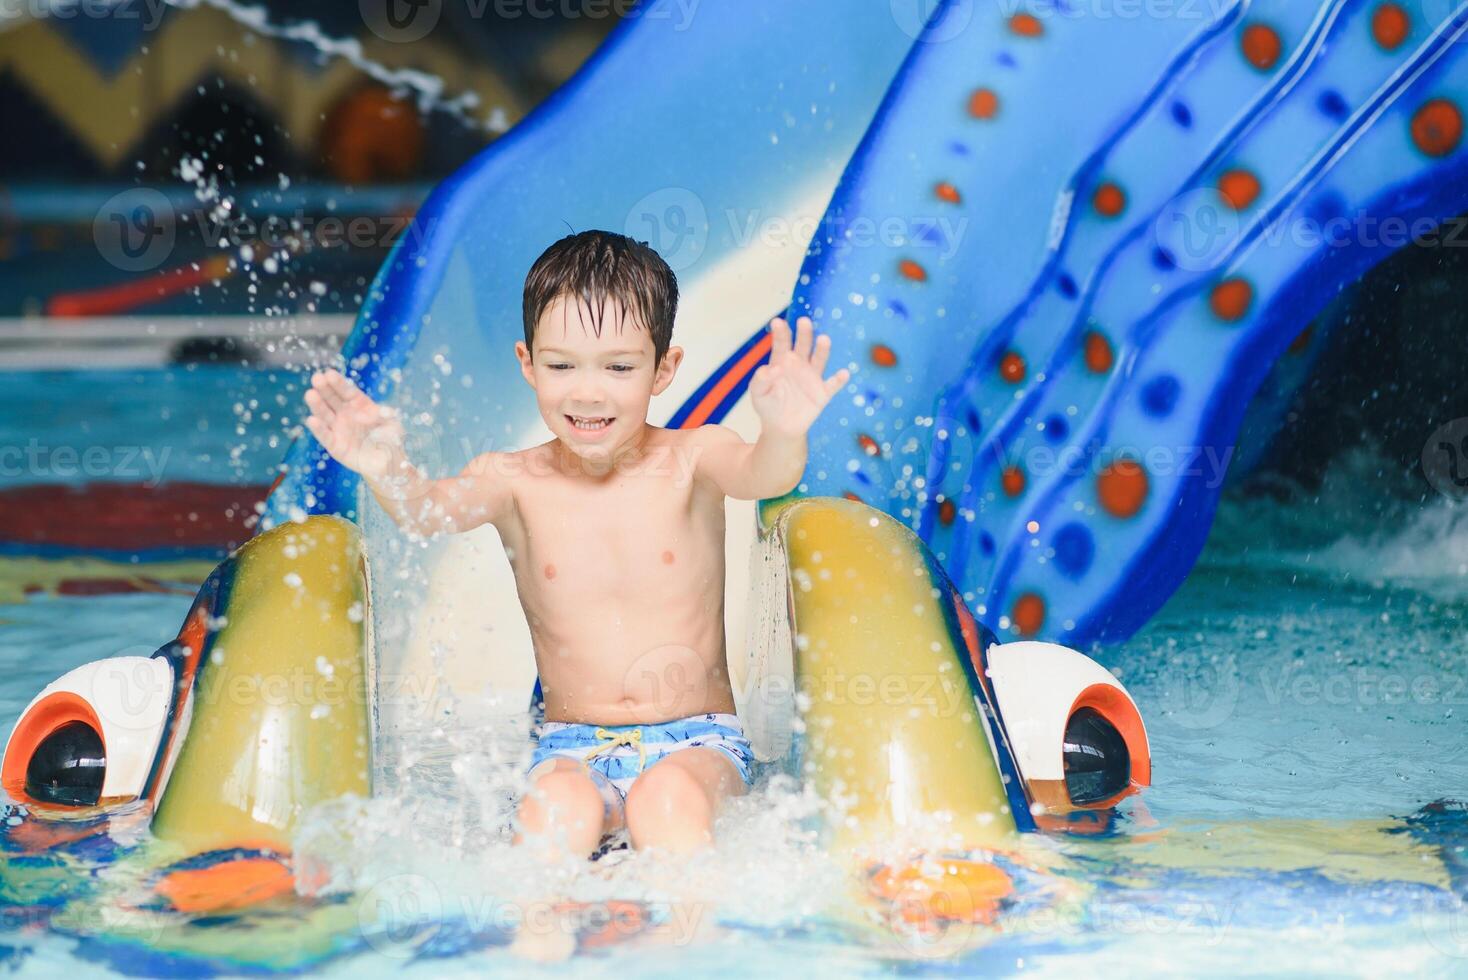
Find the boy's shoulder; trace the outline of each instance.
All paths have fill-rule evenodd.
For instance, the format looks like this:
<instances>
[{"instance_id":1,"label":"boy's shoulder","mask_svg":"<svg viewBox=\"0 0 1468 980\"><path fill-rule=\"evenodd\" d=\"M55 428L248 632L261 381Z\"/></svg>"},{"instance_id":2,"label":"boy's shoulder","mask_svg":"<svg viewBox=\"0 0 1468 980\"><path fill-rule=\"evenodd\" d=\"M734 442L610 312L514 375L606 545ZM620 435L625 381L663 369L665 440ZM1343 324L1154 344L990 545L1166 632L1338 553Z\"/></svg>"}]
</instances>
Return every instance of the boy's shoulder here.
<instances>
[{"instance_id":1,"label":"boy's shoulder","mask_svg":"<svg viewBox=\"0 0 1468 980\"><path fill-rule=\"evenodd\" d=\"M743 439L736 431L725 425L714 423L709 423L694 428L678 430L683 433L685 441L707 445L712 445L742 443Z\"/></svg>"}]
</instances>

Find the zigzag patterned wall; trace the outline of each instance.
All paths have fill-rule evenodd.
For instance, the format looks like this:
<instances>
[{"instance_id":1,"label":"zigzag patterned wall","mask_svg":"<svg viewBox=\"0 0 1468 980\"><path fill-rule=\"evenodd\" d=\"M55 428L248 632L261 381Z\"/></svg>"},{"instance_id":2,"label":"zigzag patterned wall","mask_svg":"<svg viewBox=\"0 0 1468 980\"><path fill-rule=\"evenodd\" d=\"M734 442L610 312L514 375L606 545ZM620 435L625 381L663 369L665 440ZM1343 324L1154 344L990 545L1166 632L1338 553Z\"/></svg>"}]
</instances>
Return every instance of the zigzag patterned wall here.
<instances>
[{"instance_id":1,"label":"zigzag patterned wall","mask_svg":"<svg viewBox=\"0 0 1468 980\"><path fill-rule=\"evenodd\" d=\"M143 35L134 52L114 64L83 49L63 26L40 18L0 33L0 75L10 74L108 169L116 168L146 134L204 81L217 76L253 93L302 150L313 150L323 116L334 103L363 80L362 72L341 59L317 59L306 45L264 38L217 9L171 10L155 31ZM480 60L432 37L411 45L389 43L365 31L358 37L364 56L391 69L414 69L441 78L445 94L477 93L480 105L473 113L487 125L497 109L511 125L529 108L505 79ZM563 46L547 54L548 69L569 74L580 60Z\"/></svg>"}]
</instances>

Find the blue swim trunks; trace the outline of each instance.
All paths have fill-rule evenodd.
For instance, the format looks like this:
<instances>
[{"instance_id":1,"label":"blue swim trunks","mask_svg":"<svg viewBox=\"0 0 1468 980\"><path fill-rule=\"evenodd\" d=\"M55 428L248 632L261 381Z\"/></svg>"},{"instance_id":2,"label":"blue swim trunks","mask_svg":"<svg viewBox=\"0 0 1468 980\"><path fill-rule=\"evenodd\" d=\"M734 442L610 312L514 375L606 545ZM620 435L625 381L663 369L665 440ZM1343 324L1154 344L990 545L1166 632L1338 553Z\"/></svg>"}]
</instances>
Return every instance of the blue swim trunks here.
<instances>
[{"instance_id":1,"label":"blue swim trunks","mask_svg":"<svg viewBox=\"0 0 1468 980\"><path fill-rule=\"evenodd\" d=\"M754 754L737 717L727 713L709 713L653 725L600 726L562 722L545 722L540 725L538 741L531 760L529 772L533 775L537 767L554 758L568 758L583 762L610 806L623 803L629 789L641 772L665 756L683 749L707 747L721 751L733 762L746 787L752 785L751 768Z\"/></svg>"}]
</instances>

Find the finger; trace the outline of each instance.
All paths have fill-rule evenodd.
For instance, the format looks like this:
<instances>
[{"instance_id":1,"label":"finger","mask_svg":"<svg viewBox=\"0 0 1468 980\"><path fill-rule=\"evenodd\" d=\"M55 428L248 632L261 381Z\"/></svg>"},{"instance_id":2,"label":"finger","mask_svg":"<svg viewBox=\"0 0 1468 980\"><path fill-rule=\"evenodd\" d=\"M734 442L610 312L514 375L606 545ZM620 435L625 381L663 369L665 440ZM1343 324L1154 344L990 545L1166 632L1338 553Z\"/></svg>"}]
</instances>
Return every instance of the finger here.
<instances>
[{"instance_id":1,"label":"finger","mask_svg":"<svg viewBox=\"0 0 1468 980\"><path fill-rule=\"evenodd\" d=\"M830 355L832 345L830 336L825 333L816 338L814 352L811 357L810 362L818 376L823 375Z\"/></svg>"},{"instance_id":2,"label":"finger","mask_svg":"<svg viewBox=\"0 0 1468 980\"><path fill-rule=\"evenodd\" d=\"M334 411L339 411L345 409L345 401L341 396L331 378L331 372L324 372L312 377L312 392L316 393L320 399Z\"/></svg>"},{"instance_id":3,"label":"finger","mask_svg":"<svg viewBox=\"0 0 1468 980\"><path fill-rule=\"evenodd\" d=\"M767 365L762 365L751 375L750 388L751 392L757 394L764 394L768 389L770 385L770 372Z\"/></svg>"},{"instance_id":4,"label":"finger","mask_svg":"<svg viewBox=\"0 0 1468 980\"><path fill-rule=\"evenodd\" d=\"M828 397L833 396L844 386L849 379L851 373L845 368L841 368L825 382L825 390Z\"/></svg>"},{"instance_id":5,"label":"finger","mask_svg":"<svg viewBox=\"0 0 1468 980\"><path fill-rule=\"evenodd\" d=\"M811 355L813 334L813 326L809 317L801 316L797 321L794 349L795 356L802 361L808 361Z\"/></svg>"},{"instance_id":6,"label":"finger","mask_svg":"<svg viewBox=\"0 0 1468 980\"><path fill-rule=\"evenodd\" d=\"M345 403L351 403L359 398L366 397L358 386L339 372L333 371L328 374L328 383L337 396Z\"/></svg>"},{"instance_id":7,"label":"finger","mask_svg":"<svg viewBox=\"0 0 1468 980\"><path fill-rule=\"evenodd\" d=\"M776 317L770 322L771 344L771 352L770 359L771 363L776 363L788 355L791 345L791 338L789 325L782 317Z\"/></svg>"},{"instance_id":8,"label":"finger","mask_svg":"<svg viewBox=\"0 0 1468 980\"><path fill-rule=\"evenodd\" d=\"M316 439L328 452L332 452L332 440L329 428L319 419L313 416L308 416L303 424Z\"/></svg>"},{"instance_id":9,"label":"finger","mask_svg":"<svg viewBox=\"0 0 1468 980\"><path fill-rule=\"evenodd\" d=\"M337 412L326 400L321 393L313 388L307 391L305 397L305 401L313 416L319 417L321 421L329 424L335 420Z\"/></svg>"}]
</instances>

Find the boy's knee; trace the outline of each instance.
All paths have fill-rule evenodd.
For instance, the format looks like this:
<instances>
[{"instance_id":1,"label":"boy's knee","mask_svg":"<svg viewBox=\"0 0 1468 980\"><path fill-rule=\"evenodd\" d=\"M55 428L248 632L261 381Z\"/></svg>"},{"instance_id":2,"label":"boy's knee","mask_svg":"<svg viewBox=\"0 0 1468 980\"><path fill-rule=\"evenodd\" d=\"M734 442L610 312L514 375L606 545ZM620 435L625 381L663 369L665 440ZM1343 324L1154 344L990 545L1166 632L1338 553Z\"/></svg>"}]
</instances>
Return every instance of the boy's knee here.
<instances>
[{"instance_id":1,"label":"boy's knee","mask_svg":"<svg viewBox=\"0 0 1468 980\"><path fill-rule=\"evenodd\" d=\"M590 777L574 769L558 767L535 778L521 805L521 822L536 824L531 829L538 829L542 820L547 817L561 822L601 824L604 806L600 793Z\"/></svg>"},{"instance_id":2,"label":"boy's knee","mask_svg":"<svg viewBox=\"0 0 1468 980\"><path fill-rule=\"evenodd\" d=\"M626 817L629 829L655 821L672 818L681 821L707 822L711 816L712 805L702 784L690 773L679 766L665 763L651 767L639 777L629 790L626 800Z\"/></svg>"}]
</instances>

